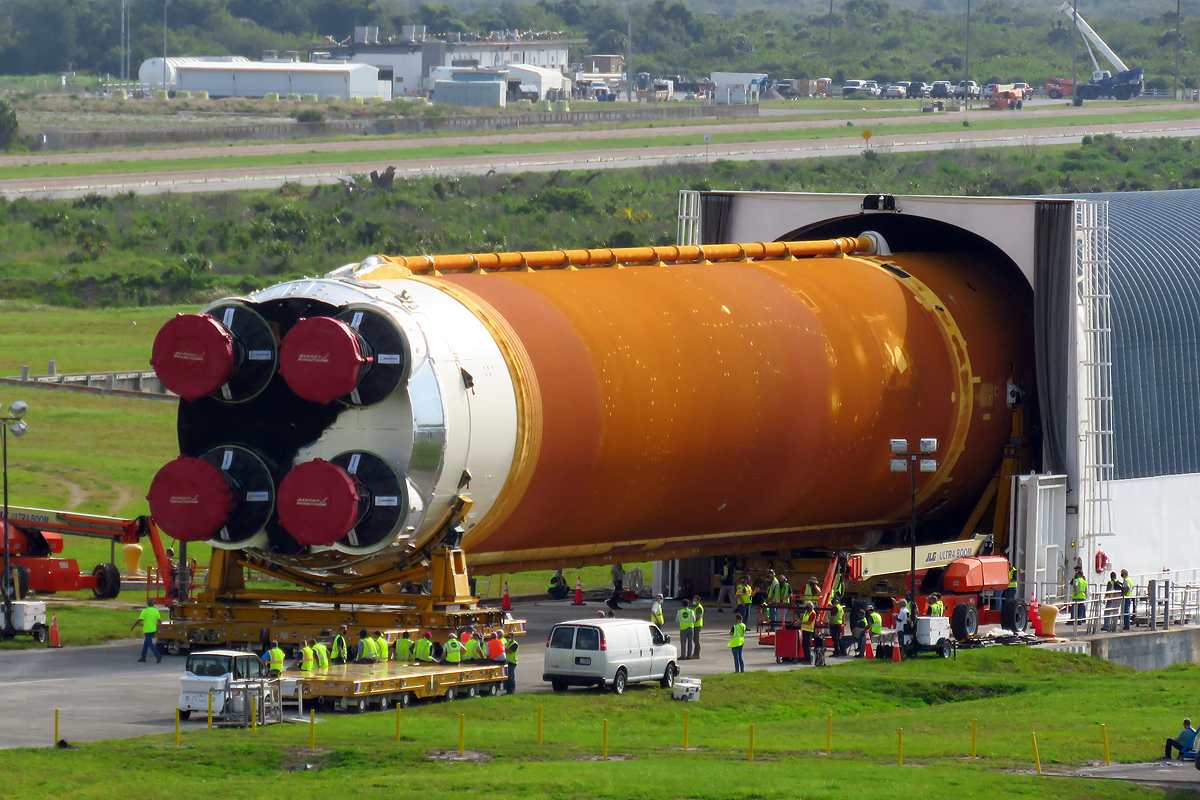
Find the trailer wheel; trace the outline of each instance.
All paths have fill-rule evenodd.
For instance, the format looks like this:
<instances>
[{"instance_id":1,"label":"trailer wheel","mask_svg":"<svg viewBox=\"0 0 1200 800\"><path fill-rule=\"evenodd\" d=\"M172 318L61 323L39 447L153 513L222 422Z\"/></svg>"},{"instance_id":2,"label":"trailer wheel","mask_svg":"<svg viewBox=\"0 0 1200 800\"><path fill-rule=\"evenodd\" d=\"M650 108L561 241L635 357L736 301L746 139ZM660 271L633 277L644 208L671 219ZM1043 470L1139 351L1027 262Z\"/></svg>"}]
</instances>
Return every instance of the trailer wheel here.
<instances>
[{"instance_id":1,"label":"trailer wheel","mask_svg":"<svg viewBox=\"0 0 1200 800\"><path fill-rule=\"evenodd\" d=\"M670 662L665 669L663 676L660 681L660 686L663 688L672 688L674 685L676 675L678 670L674 662Z\"/></svg>"},{"instance_id":2,"label":"trailer wheel","mask_svg":"<svg viewBox=\"0 0 1200 800\"><path fill-rule=\"evenodd\" d=\"M943 638L938 641L936 645L936 651L939 656L944 659L949 658L953 645L948 639Z\"/></svg>"},{"instance_id":3,"label":"trailer wheel","mask_svg":"<svg viewBox=\"0 0 1200 800\"><path fill-rule=\"evenodd\" d=\"M479 688L475 685L470 685L467 691L468 698L477 698L479 695Z\"/></svg>"},{"instance_id":4,"label":"trailer wheel","mask_svg":"<svg viewBox=\"0 0 1200 800\"><path fill-rule=\"evenodd\" d=\"M614 695L622 695L627 685L627 673L624 667L619 667L615 674L611 689Z\"/></svg>"},{"instance_id":5,"label":"trailer wheel","mask_svg":"<svg viewBox=\"0 0 1200 800\"><path fill-rule=\"evenodd\" d=\"M492 683L487 686L485 690L488 696L495 697L499 695L500 689L500 684L496 683Z\"/></svg>"},{"instance_id":6,"label":"trailer wheel","mask_svg":"<svg viewBox=\"0 0 1200 800\"><path fill-rule=\"evenodd\" d=\"M956 640L963 641L976 634L978 626L978 618L977 611L974 606L964 603L955 606L951 617L951 630Z\"/></svg>"},{"instance_id":7,"label":"trailer wheel","mask_svg":"<svg viewBox=\"0 0 1200 800\"><path fill-rule=\"evenodd\" d=\"M411 705L412 697L411 692L402 692L397 697L396 701L398 706L402 709L406 709Z\"/></svg>"},{"instance_id":8,"label":"trailer wheel","mask_svg":"<svg viewBox=\"0 0 1200 800\"><path fill-rule=\"evenodd\" d=\"M390 706L390 699L388 695L382 695L377 699L379 711L386 711Z\"/></svg>"},{"instance_id":9,"label":"trailer wheel","mask_svg":"<svg viewBox=\"0 0 1200 800\"><path fill-rule=\"evenodd\" d=\"M1001 628L1018 633L1024 632L1028 624L1028 609L1024 602L1013 598L1003 599L1001 610Z\"/></svg>"},{"instance_id":10,"label":"trailer wheel","mask_svg":"<svg viewBox=\"0 0 1200 800\"><path fill-rule=\"evenodd\" d=\"M354 699L346 698L344 702L345 707L353 713L360 713L365 712L367 708L367 704L366 700L362 698Z\"/></svg>"},{"instance_id":11,"label":"trailer wheel","mask_svg":"<svg viewBox=\"0 0 1200 800\"><path fill-rule=\"evenodd\" d=\"M98 599L111 599L118 596L121 586L120 574L116 566L110 563L96 565L92 572L95 584L93 590L94 597Z\"/></svg>"},{"instance_id":12,"label":"trailer wheel","mask_svg":"<svg viewBox=\"0 0 1200 800\"><path fill-rule=\"evenodd\" d=\"M48 638L48 629L45 625L38 623L31 629L32 638L39 643L45 643Z\"/></svg>"},{"instance_id":13,"label":"trailer wheel","mask_svg":"<svg viewBox=\"0 0 1200 800\"><path fill-rule=\"evenodd\" d=\"M179 710L179 717L180 721L186 721L190 719L192 712L191 710Z\"/></svg>"},{"instance_id":14,"label":"trailer wheel","mask_svg":"<svg viewBox=\"0 0 1200 800\"><path fill-rule=\"evenodd\" d=\"M448 702L453 702L457 697L457 691L455 687L451 687L446 690L444 695L444 699Z\"/></svg>"}]
</instances>

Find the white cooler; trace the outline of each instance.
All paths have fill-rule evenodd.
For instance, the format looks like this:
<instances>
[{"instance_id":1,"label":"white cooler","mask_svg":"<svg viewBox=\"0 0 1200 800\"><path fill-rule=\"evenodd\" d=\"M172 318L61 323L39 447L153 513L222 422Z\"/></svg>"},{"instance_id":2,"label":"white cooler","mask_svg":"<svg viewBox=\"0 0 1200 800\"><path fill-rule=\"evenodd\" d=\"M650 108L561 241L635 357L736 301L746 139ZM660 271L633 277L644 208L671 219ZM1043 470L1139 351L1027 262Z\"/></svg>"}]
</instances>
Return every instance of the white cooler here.
<instances>
[{"instance_id":1,"label":"white cooler","mask_svg":"<svg viewBox=\"0 0 1200 800\"><path fill-rule=\"evenodd\" d=\"M699 700L701 688L701 679L697 678L677 677L674 684L673 691L673 700L694 701Z\"/></svg>"},{"instance_id":2,"label":"white cooler","mask_svg":"<svg viewBox=\"0 0 1200 800\"><path fill-rule=\"evenodd\" d=\"M47 625L45 602L38 601L12 601L12 607L13 625L16 630L23 631L31 631L35 624Z\"/></svg>"}]
</instances>

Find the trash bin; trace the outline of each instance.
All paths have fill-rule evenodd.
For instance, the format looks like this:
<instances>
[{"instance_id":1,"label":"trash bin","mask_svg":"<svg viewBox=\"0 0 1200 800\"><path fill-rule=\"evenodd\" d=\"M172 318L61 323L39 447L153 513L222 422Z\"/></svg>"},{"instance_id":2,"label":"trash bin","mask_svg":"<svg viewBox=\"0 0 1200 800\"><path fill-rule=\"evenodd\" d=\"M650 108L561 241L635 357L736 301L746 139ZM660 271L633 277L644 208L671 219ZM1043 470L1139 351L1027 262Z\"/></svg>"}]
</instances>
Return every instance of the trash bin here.
<instances>
[{"instance_id":1,"label":"trash bin","mask_svg":"<svg viewBox=\"0 0 1200 800\"><path fill-rule=\"evenodd\" d=\"M1041 635L1045 637L1051 637L1055 636L1055 624L1058 611L1055 606L1045 604L1040 606L1039 614L1041 625Z\"/></svg>"}]
</instances>

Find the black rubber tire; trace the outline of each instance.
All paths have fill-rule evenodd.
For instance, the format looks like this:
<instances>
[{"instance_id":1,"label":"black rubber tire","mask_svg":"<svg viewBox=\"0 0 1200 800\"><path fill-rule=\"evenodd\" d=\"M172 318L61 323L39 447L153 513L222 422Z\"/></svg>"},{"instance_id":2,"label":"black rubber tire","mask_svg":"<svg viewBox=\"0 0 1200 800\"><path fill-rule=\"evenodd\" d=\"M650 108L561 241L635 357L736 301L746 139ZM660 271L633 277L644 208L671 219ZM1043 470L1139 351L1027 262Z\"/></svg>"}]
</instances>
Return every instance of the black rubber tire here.
<instances>
[{"instance_id":1,"label":"black rubber tire","mask_svg":"<svg viewBox=\"0 0 1200 800\"><path fill-rule=\"evenodd\" d=\"M380 711L385 711L389 708L391 703L389 695L381 695L378 700L378 707Z\"/></svg>"},{"instance_id":2,"label":"black rubber tire","mask_svg":"<svg viewBox=\"0 0 1200 800\"><path fill-rule=\"evenodd\" d=\"M96 565L91 574L95 580L94 595L96 599L111 599L118 596L121 586L120 574L116 566L110 563Z\"/></svg>"},{"instance_id":3,"label":"black rubber tire","mask_svg":"<svg viewBox=\"0 0 1200 800\"><path fill-rule=\"evenodd\" d=\"M936 646L937 650L936 651L938 656L947 660L950 657L952 649L952 643L947 639L942 639L937 642Z\"/></svg>"},{"instance_id":4,"label":"black rubber tire","mask_svg":"<svg viewBox=\"0 0 1200 800\"><path fill-rule=\"evenodd\" d=\"M568 688L568 684L564 682L560 681L551 681L551 687L554 692L565 692Z\"/></svg>"},{"instance_id":5,"label":"black rubber tire","mask_svg":"<svg viewBox=\"0 0 1200 800\"><path fill-rule=\"evenodd\" d=\"M1019 633L1024 632L1028 625L1028 609L1024 602L1014 598L1010 598L1002 600L1001 613L1001 625L1003 629Z\"/></svg>"},{"instance_id":6,"label":"black rubber tire","mask_svg":"<svg viewBox=\"0 0 1200 800\"><path fill-rule=\"evenodd\" d=\"M48 639L49 629L44 625L38 623L33 628L31 632L33 640L40 643L45 643Z\"/></svg>"},{"instance_id":7,"label":"black rubber tire","mask_svg":"<svg viewBox=\"0 0 1200 800\"><path fill-rule=\"evenodd\" d=\"M1055 99L1055 100L1063 98L1063 94L1057 90L1050 90L1047 94L1048 99Z\"/></svg>"},{"instance_id":8,"label":"black rubber tire","mask_svg":"<svg viewBox=\"0 0 1200 800\"><path fill-rule=\"evenodd\" d=\"M978 614L974 606L964 603L955 606L951 616L951 630L956 640L964 641L976 634L978 627Z\"/></svg>"},{"instance_id":9,"label":"black rubber tire","mask_svg":"<svg viewBox=\"0 0 1200 800\"><path fill-rule=\"evenodd\" d=\"M490 697L495 697L499 695L501 688L499 683L493 683L486 686L483 693Z\"/></svg>"},{"instance_id":10,"label":"black rubber tire","mask_svg":"<svg viewBox=\"0 0 1200 800\"><path fill-rule=\"evenodd\" d=\"M179 711L179 721L186 721L190 719L192 712L191 710L183 710Z\"/></svg>"},{"instance_id":11,"label":"black rubber tire","mask_svg":"<svg viewBox=\"0 0 1200 800\"><path fill-rule=\"evenodd\" d=\"M669 689L674 686L675 679L677 672L677 668L675 662L669 662L664 671L663 677L660 680L660 687Z\"/></svg>"},{"instance_id":12,"label":"black rubber tire","mask_svg":"<svg viewBox=\"0 0 1200 800\"><path fill-rule=\"evenodd\" d=\"M474 684L468 687L467 693L467 697L472 699L479 697L479 690L478 686Z\"/></svg>"},{"instance_id":13,"label":"black rubber tire","mask_svg":"<svg viewBox=\"0 0 1200 800\"><path fill-rule=\"evenodd\" d=\"M623 694L627 686L627 673L624 667L620 667L616 672L611 686L611 690L614 695L619 695Z\"/></svg>"},{"instance_id":14,"label":"black rubber tire","mask_svg":"<svg viewBox=\"0 0 1200 800\"><path fill-rule=\"evenodd\" d=\"M454 702L457 698L457 690L455 687L451 687L444 693L444 698L446 702Z\"/></svg>"},{"instance_id":15,"label":"black rubber tire","mask_svg":"<svg viewBox=\"0 0 1200 800\"><path fill-rule=\"evenodd\" d=\"M412 694L409 692L403 692L397 697L396 702L401 709L407 709L412 703Z\"/></svg>"},{"instance_id":16,"label":"black rubber tire","mask_svg":"<svg viewBox=\"0 0 1200 800\"><path fill-rule=\"evenodd\" d=\"M1114 93L1115 99L1123 101L1130 99L1133 95L1133 88L1127 85L1117 86Z\"/></svg>"}]
</instances>

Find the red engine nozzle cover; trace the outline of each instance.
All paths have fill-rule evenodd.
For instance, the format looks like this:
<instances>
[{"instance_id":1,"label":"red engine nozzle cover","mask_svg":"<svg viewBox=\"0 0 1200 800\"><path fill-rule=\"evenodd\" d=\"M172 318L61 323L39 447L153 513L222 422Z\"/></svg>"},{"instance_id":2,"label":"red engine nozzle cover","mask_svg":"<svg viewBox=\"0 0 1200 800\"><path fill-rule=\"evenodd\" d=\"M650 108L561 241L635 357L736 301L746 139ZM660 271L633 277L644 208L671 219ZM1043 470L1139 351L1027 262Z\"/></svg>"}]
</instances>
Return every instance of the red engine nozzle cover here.
<instances>
[{"instance_id":1,"label":"red engine nozzle cover","mask_svg":"<svg viewBox=\"0 0 1200 800\"><path fill-rule=\"evenodd\" d=\"M181 455L161 468L152 481L147 498L152 516L166 533L179 541L202 541L214 537L226 523L235 507L230 485L217 467L202 459Z\"/></svg>"},{"instance_id":2,"label":"red engine nozzle cover","mask_svg":"<svg viewBox=\"0 0 1200 800\"><path fill-rule=\"evenodd\" d=\"M341 467L320 459L296 465L284 478L280 484L277 499L279 522L297 542L306 545L330 546L349 533L358 522L359 506L362 494L354 478Z\"/></svg>"},{"instance_id":3,"label":"red engine nozzle cover","mask_svg":"<svg viewBox=\"0 0 1200 800\"><path fill-rule=\"evenodd\" d=\"M193 401L214 393L230 379L235 369L233 335L223 324L208 314L180 314L163 325L157 334L153 344L151 362L159 378L168 389L186 400Z\"/></svg>"},{"instance_id":4,"label":"red engine nozzle cover","mask_svg":"<svg viewBox=\"0 0 1200 800\"><path fill-rule=\"evenodd\" d=\"M364 353L359 335L346 323L330 317L310 317L298 321L285 336L280 347L280 374L295 394L311 401L326 404L351 393L357 387L363 368L370 360Z\"/></svg>"}]
</instances>

